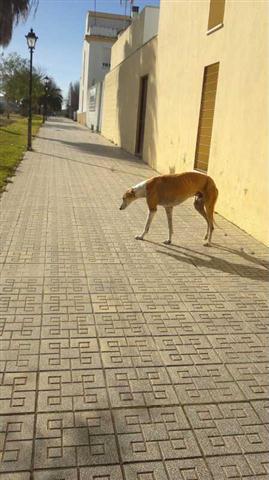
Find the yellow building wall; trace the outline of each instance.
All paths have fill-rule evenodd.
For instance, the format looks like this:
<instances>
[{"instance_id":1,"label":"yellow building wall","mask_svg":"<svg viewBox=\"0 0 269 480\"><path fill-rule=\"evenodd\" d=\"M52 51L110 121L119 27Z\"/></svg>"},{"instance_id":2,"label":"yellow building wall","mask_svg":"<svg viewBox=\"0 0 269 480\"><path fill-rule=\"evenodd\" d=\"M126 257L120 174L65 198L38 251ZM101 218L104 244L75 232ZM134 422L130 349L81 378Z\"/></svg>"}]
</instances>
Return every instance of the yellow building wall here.
<instances>
[{"instance_id":1,"label":"yellow building wall","mask_svg":"<svg viewBox=\"0 0 269 480\"><path fill-rule=\"evenodd\" d=\"M269 167L268 142L268 2L253 0L229 0L225 2L224 26L213 33L206 35L207 30L210 0L197 1L183 0L176 2L168 0L161 0L158 41L158 125L155 130L159 132L157 149L156 168L161 173L188 171L193 169L201 98L204 67L216 62L220 63L208 172L215 180L219 191L219 195L216 211L264 243L269 245Z\"/></svg>"},{"instance_id":2,"label":"yellow building wall","mask_svg":"<svg viewBox=\"0 0 269 480\"><path fill-rule=\"evenodd\" d=\"M142 46L143 42L143 33L145 21L145 10L143 10L140 15L133 19L131 24L119 37L113 46L111 50L111 71L124 60L128 56L136 50Z\"/></svg>"},{"instance_id":3,"label":"yellow building wall","mask_svg":"<svg viewBox=\"0 0 269 480\"><path fill-rule=\"evenodd\" d=\"M156 157L156 140L157 136L156 127L157 108L156 77L156 62L157 38L155 37L142 47L137 49L123 61L112 69L106 76L104 86L103 114L102 119L102 135L129 152L134 154L136 145L137 125L140 79L143 75L148 75L148 82L147 103L145 125L143 155L143 159L154 168ZM122 38L125 39L125 50L128 54L132 40L128 31L128 36L124 36L120 37L121 44L117 52L123 52Z\"/></svg>"},{"instance_id":4,"label":"yellow building wall","mask_svg":"<svg viewBox=\"0 0 269 480\"><path fill-rule=\"evenodd\" d=\"M78 111L77 116L77 122L84 126L86 125L86 114L85 112L79 113Z\"/></svg>"}]
</instances>

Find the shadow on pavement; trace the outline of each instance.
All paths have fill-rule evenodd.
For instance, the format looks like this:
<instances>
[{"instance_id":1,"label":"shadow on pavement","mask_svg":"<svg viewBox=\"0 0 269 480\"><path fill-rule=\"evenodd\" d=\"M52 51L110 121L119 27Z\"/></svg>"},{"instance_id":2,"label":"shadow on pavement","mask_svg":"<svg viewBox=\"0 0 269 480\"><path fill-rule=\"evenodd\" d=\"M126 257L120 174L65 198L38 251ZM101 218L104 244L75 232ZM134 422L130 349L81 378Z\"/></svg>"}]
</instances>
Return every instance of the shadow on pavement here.
<instances>
[{"instance_id":1,"label":"shadow on pavement","mask_svg":"<svg viewBox=\"0 0 269 480\"><path fill-rule=\"evenodd\" d=\"M212 269L226 273L265 282L269 282L269 274L268 270L269 266L268 262L256 258L250 255L245 252L232 249L215 244L212 243L212 247L218 248L232 254L237 255L263 268L259 268L251 265L247 265L239 263L234 263L230 261L211 255L174 244L166 246L166 245L147 240L143 240L145 241L166 249L168 251L162 250L156 250L156 252L169 256L180 262L189 264L191 263L196 267L207 268Z\"/></svg>"},{"instance_id":2,"label":"shadow on pavement","mask_svg":"<svg viewBox=\"0 0 269 480\"><path fill-rule=\"evenodd\" d=\"M88 166L105 169L110 171L113 172L123 173L126 175L134 176L137 178L138 176L145 179L149 178L148 176L144 176L140 174L140 172L133 173L125 170L121 170L112 166L107 166L95 164L88 162L84 162L80 160L76 160L61 156L48 154L40 151L37 152L41 155L48 156L52 158L56 158L68 161L70 162L82 164Z\"/></svg>"}]
</instances>

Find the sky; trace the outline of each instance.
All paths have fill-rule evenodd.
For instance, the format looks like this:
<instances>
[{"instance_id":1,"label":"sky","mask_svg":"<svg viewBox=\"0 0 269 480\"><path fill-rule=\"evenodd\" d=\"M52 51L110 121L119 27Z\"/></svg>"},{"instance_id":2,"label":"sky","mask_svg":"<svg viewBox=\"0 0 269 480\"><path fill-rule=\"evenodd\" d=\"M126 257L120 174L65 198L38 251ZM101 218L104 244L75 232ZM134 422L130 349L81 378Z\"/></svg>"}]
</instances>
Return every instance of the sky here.
<instances>
[{"instance_id":1,"label":"sky","mask_svg":"<svg viewBox=\"0 0 269 480\"><path fill-rule=\"evenodd\" d=\"M46 75L53 77L57 84L62 90L65 99L66 98L70 82L79 81L80 77L82 58L82 50L83 38L85 31L85 27L86 11L95 9L96 4L96 11L114 13L124 14L124 0L122 0L122 6L120 0L39 0L38 7L35 14L34 8L26 21L14 27L12 39L9 45L5 48L0 47L0 53L3 52L5 56L10 53L15 52L25 58L30 58L25 36L32 27L38 37L33 60L35 66L40 66ZM141 11L145 5L159 5L159 0L135 0L133 4L139 6Z\"/></svg>"}]
</instances>

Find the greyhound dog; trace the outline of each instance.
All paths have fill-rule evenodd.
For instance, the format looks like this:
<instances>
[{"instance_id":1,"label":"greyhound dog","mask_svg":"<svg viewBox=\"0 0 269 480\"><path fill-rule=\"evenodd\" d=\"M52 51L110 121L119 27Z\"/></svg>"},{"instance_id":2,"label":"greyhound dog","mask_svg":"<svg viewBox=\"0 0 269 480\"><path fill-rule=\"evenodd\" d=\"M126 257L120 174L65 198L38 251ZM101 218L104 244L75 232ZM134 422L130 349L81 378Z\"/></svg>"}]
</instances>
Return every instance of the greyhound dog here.
<instances>
[{"instance_id":1,"label":"greyhound dog","mask_svg":"<svg viewBox=\"0 0 269 480\"><path fill-rule=\"evenodd\" d=\"M135 200L139 198L146 198L147 203L149 210L147 221L143 233L134 237L139 240L143 240L145 235L148 233L151 223L159 205L164 207L167 215L169 232L169 238L163 243L171 245L173 232L172 217L173 207L182 203L190 197L195 197L194 204L195 209L203 216L207 223L207 232L204 239L208 241L203 245L210 246L212 237L214 219L213 218L215 204L218 196L218 192L215 183L211 177L202 173L196 172L185 172L187 173L162 175L154 177L142 182L127 190L123 197L122 203L119 210L123 210Z\"/></svg>"}]
</instances>

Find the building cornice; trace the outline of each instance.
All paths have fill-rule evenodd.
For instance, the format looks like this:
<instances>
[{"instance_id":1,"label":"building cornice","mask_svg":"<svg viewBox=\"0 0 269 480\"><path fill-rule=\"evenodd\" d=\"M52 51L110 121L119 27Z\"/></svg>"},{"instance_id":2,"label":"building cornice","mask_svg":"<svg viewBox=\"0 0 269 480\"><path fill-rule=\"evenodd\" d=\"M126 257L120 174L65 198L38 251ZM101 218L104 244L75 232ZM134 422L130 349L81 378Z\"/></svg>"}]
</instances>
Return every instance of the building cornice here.
<instances>
[{"instance_id":1,"label":"building cornice","mask_svg":"<svg viewBox=\"0 0 269 480\"><path fill-rule=\"evenodd\" d=\"M130 16L114 14L103 12L88 11L88 14L93 17L102 18L116 19L123 20L128 20L130 23L131 19Z\"/></svg>"},{"instance_id":2,"label":"building cornice","mask_svg":"<svg viewBox=\"0 0 269 480\"><path fill-rule=\"evenodd\" d=\"M89 42L93 41L100 42L107 42L114 43L117 39L117 37L112 37L97 35L92 35L86 34L84 38L85 40Z\"/></svg>"}]
</instances>

